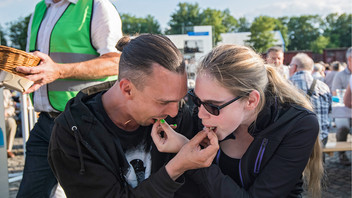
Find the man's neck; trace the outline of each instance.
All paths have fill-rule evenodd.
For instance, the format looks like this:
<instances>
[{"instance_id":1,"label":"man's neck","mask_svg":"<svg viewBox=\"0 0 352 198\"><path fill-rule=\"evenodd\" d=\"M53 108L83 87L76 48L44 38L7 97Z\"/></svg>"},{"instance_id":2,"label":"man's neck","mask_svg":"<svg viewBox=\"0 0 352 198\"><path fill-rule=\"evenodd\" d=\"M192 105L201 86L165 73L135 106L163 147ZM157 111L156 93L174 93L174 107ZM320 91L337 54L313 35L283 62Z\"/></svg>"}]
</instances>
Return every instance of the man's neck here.
<instances>
[{"instance_id":1,"label":"man's neck","mask_svg":"<svg viewBox=\"0 0 352 198\"><path fill-rule=\"evenodd\" d=\"M53 3L57 3L61 1L62 0L53 0Z\"/></svg>"},{"instance_id":2,"label":"man's neck","mask_svg":"<svg viewBox=\"0 0 352 198\"><path fill-rule=\"evenodd\" d=\"M119 88L116 83L112 88L102 95L102 101L104 109L109 117L113 122L113 123L121 129L127 131L134 131L140 126L130 115L127 111L126 104L125 100L124 102L124 97L120 95L118 90Z\"/></svg>"}]
</instances>

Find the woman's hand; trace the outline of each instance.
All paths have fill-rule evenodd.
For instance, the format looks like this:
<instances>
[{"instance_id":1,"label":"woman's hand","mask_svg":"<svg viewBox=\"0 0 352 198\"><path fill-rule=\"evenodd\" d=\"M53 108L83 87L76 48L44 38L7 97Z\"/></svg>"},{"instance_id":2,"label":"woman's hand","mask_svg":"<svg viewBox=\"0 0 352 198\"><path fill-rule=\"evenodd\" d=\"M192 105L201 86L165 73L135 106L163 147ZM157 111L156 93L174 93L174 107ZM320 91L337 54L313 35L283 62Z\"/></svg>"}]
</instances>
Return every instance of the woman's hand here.
<instances>
[{"instance_id":1,"label":"woman's hand","mask_svg":"<svg viewBox=\"0 0 352 198\"><path fill-rule=\"evenodd\" d=\"M182 147L185 144L189 141L186 137L181 134L174 131L172 127L176 127L173 125L170 126L163 118L162 120L156 121L153 126L151 134L153 140L155 145L160 152L171 153L177 153Z\"/></svg>"}]
</instances>

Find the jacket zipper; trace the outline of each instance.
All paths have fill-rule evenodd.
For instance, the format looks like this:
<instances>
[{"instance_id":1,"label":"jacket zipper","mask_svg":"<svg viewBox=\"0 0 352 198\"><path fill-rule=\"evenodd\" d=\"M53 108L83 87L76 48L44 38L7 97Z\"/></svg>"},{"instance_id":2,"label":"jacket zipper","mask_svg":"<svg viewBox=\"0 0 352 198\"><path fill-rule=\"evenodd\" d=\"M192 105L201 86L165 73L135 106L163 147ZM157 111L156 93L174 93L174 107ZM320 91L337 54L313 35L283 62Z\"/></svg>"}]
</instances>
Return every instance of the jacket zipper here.
<instances>
[{"instance_id":1,"label":"jacket zipper","mask_svg":"<svg viewBox=\"0 0 352 198\"><path fill-rule=\"evenodd\" d=\"M241 166L241 162L242 158L241 157L239 164L239 175L241 180L242 188L244 188L244 184L242 175Z\"/></svg>"},{"instance_id":2,"label":"jacket zipper","mask_svg":"<svg viewBox=\"0 0 352 198\"><path fill-rule=\"evenodd\" d=\"M265 150L268 140L267 138L264 138L262 141L260 149L257 156L254 168L254 173L257 174L258 174L260 170L260 166L262 161L263 155L265 151Z\"/></svg>"}]
</instances>

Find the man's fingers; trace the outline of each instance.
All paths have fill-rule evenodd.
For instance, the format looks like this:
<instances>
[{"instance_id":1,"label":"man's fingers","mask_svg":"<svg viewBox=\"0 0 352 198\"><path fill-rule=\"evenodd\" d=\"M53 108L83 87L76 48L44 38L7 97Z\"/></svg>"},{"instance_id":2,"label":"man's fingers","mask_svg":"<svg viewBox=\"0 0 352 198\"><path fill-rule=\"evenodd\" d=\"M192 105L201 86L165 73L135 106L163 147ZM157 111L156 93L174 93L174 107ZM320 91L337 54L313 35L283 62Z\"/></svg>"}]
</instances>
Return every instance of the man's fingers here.
<instances>
[{"instance_id":1,"label":"man's fingers","mask_svg":"<svg viewBox=\"0 0 352 198\"><path fill-rule=\"evenodd\" d=\"M218 145L218 140L217 136L213 131L209 131L207 134L208 139L210 144L213 145Z\"/></svg>"},{"instance_id":2,"label":"man's fingers","mask_svg":"<svg viewBox=\"0 0 352 198\"><path fill-rule=\"evenodd\" d=\"M37 74L42 72L42 69L38 67L32 67L18 66L17 68L16 66L16 71L24 74Z\"/></svg>"},{"instance_id":3,"label":"man's fingers","mask_svg":"<svg viewBox=\"0 0 352 198\"><path fill-rule=\"evenodd\" d=\"M36 51L32 53L34 54L32 55L39 57L42 61L45 60L48 56L48 55L38 51Z\"/></svg>"},{"instance_id":4,"label":"man's fingers","mask_svg":"<svg viewBox=\"0 0 352 198\"><path fill-rule=\"evenodd\" d=\"M198 146L204 139L205 138L207 137L207 133L203 131L201 131L197 133L189 142L189 144Z\"/></svg>"},{"instance_id":5,"label":"man's fingers","mask_svg":"<svg viewBox=\"0 0 352 198\"><path fill-rule=\"evenodd\" d=\"M24 94L28 94L33 92L39 89L42 85L40 84L33 84L29 89L24 92Z\"/></svg>"}]
</instances>

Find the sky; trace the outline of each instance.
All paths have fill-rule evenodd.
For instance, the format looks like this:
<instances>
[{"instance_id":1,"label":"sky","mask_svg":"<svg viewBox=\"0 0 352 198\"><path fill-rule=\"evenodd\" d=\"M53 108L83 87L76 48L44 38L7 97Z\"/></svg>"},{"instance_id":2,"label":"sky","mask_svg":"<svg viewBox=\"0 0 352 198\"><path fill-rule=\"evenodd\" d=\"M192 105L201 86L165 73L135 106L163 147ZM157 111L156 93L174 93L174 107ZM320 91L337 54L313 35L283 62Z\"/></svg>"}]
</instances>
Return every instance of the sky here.
<instances>
[{"instance_id":1,"label":"sky","mask_svg":"<svg viewBox=\"0 0 352 198\"><path fill-rule=\"evenodd\" d=\"M111 0L116 7L119 13L127 13L139 17L145 17L149 14L155 17L155 18L160 24L163 31L167 26L167 22L171 19L170 15L176 11L178 3L182 2L193 3L191 4L198 3L201 9L211 8L212 9L222 10L229 9L232 16L236 18L245 17L251 22L256 16L264 15L273 17L290 16L299 16L305 14L318 14L324 16L330 13L352 13L352 1L348 0L243 0L185 0L181 1L177 0ZM0 0L0 26L1 24L4 28L8 22L16 21L18 18L26 16L33 12L35 5L40 0Z\"/></svg>"}]
</instances>

